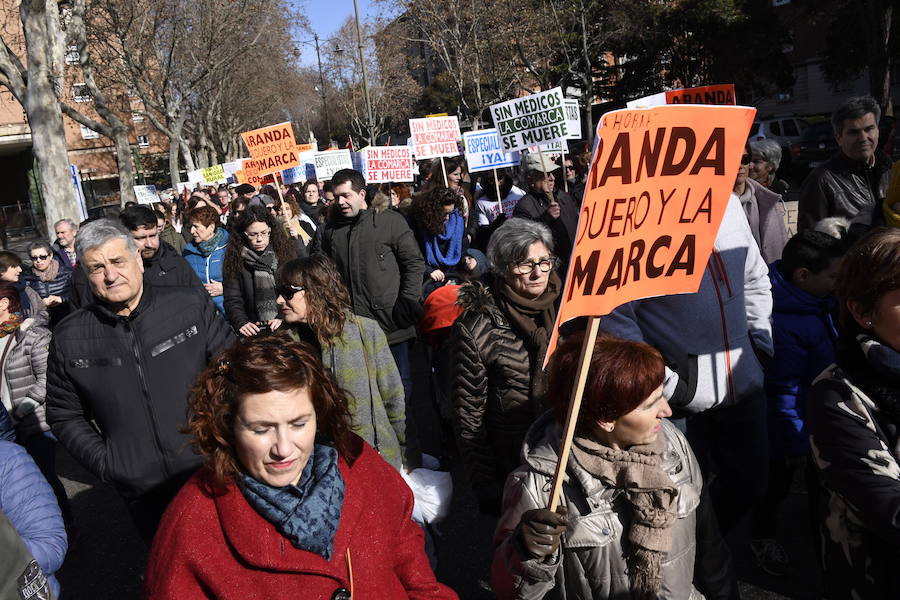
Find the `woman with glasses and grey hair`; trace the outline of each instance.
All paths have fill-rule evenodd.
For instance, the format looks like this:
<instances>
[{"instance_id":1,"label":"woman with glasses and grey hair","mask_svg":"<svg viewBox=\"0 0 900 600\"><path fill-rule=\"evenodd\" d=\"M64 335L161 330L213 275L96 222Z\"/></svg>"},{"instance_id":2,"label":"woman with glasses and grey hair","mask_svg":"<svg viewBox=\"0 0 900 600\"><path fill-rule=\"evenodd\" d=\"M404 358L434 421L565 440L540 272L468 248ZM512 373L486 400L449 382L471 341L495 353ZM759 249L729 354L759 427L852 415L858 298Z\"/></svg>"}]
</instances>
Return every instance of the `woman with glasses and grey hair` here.
<instances>
[{"instance_id":1,"label":"woman with glasses and grey hair","mask_svg":"<svg viewBox=\"0 0 900 600\"><path fill-rule=\"evenodd\" d=\"M734 194L738 197L747 219L754 239L766 264L780 260L784 248L790 236L784 220L785 211L781 196L773 192L752 177L753 167L753 159L749 142L743 154L733 189Z\"/></svg>"},{"instance_id":2,"label":"woman with glasses and grey hair","mask_svg":"<svg viewBox=\"0 0 900 600\"><path fill-rule=\"evenodd\" d=\"M751 158L749 169L749 177L756 181L774 193L783 196L789 191L789 184L776 176L782 157L782 150L777 141L770 139L764 139L749 142Z\"/></svg>"},{"instance_id":3,"label":"woman with glasses and grey hair","mask_svg":"<svg viewBox=\"0 0 900 600\"><path fill-rule=\"evenodd\" d=\"M562 283L555 269L559 260L553 255L553 236L545 224L521 218L512 218L494 232L487 248L492 274L489 285L473 282L461 287L457 296L463 312L454 325L456 344L454 355L455 367L454 405L459 426L459 444L481 511L498 516L505 477L520 464L519 455L524 436L535 419L544 409L546 382L541 368L556 315L556 301L561 291Z\"/></svg>"},{"instance_id":4,"label":"woman with glasses and grey hair","mask_svg":"<svg viewBox=\"0 0 900 600\"><path fill-rule=\"evenodd\" d=\"M33 289L41 298L49 313L50 321L49 325L51 329L64 317L68 314L69 308L68 301L69 285L73 271L56 258L49 243L42 241L38 241L30 244L28 248L29 256L33 266L21 274L25 285Z\"/></svg>"}]
</instances>

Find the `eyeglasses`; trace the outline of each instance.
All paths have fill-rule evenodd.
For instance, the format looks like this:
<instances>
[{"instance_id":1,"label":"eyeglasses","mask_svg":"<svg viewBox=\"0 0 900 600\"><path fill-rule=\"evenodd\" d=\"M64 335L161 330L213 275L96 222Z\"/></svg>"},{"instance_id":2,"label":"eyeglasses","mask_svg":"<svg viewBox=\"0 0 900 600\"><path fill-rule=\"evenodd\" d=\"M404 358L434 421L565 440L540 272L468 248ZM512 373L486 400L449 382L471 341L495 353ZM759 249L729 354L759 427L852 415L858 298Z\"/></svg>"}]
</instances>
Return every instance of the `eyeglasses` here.
<instances>
[{"instance_id":1,"label":"eyeglasses","mask_svg":"<svg viewBox=\"0 0 900 600\"><path fill-rule=\"evenodd\" d=\"M512 272L519 275L526 275L532 273L536 266L540 271L545 273L556 267L558 264L558 260L555 256L537 261L532 261L530 260L517 262L511 265Z\"/></svg>"},{"instance_id":2,"label":"eyeglasses","mask_svg":"<svg viewBox=\"0 0 900 600\"><path fill-rule=\"evenodd\" d=\"M43 261L48 259L49 255L47 254L43 254L45 255L31 255L31 259L34 261Z\"/></svg>"},{"instance_id":3,"label":"eyeglasses","mask_svg":"<svg viewBox=\"0 0 900 600\"><path fill-rule=\"evenodd\" d=\"M565 169L568 170L575 170L575 167L572 165L565 165Z\"/></svg>"},{"instance_id":4,"label":"eyeglasses","mask_svg":"<svg viewBox=\"0 0 900 600\"><path fill-rule=\"evenodd\" d=\"M262 239L267 238L270 234L271 230L267 230L261 232L253 233L244 231L244 235L249 239Z\"/></svg>"},{"instance_id":5,"label":"eyeglasses","mask_svg":"<svg viewBox=\"0 0 900 600\"><path fill-rule=\"evenodd\" d=\"M741 164L743 165L749 165L752 159L751 155L746 153L742 155L741 160Z\"/></svg>"},{"instance_id":6,"label":"eyeglasses","mask_svg":"<svg viewBox=\"0 0 900 600\"><path fill-rule=\"evenodd\" d=\"M275 288L276 296L282 296L286 301L291 300L296 293L306 289L302 286L297 286L290 284L282 286L278 286Z\"/></svg>"}]
</instances>

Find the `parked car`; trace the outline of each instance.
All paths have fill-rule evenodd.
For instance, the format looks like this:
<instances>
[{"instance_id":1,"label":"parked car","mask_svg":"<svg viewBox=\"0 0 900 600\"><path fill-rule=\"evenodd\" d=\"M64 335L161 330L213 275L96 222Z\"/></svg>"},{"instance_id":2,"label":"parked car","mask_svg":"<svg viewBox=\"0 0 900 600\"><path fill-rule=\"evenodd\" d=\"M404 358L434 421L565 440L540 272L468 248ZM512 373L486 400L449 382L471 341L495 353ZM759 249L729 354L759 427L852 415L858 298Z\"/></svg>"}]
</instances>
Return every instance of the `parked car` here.
<instances>
[{"instance_id":1,"label":"parked car","mask_svg":"<svg viewBox=\"0 0 900 600\"><path fill-rule=\"evenodd\" d=\"M807 120L793 116L785 116L756 120L752 125L749 138L752 141L766 139L772 139L778 142L782 148L782 160L778 172L779 177L787 177L788 173L793 172L792 157L790 150L792 144L799 142L803 134L808 128Z\"/></svg>"},{"instance_id":2,"label":"parked car","mask_svg":"<svg viewBox=\"0 0 900 600\"><path fill-rule=\"evenodd\" d=\"M828 159L838 151L838 147L830 121L822 121L809 124L803 136L795 143L791 145L790 152L793 172L801 181L813 169Z\"/></svg>"}]
</instances>

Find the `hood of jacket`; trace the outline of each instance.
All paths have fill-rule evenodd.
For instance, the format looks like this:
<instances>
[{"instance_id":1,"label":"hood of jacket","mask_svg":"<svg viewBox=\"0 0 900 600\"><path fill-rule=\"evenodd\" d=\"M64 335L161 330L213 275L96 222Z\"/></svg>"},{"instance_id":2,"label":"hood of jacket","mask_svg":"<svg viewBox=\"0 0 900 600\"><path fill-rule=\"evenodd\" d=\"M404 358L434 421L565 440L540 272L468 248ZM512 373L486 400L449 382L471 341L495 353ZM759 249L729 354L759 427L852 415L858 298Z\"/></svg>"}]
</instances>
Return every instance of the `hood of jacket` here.
<instances>
[{"instance_id":1,"label":"hood of jacket","mask_svg":"<svg viewBox=\"0 0 900 600\"><path fill-rule=\"evenodd\" d=\"M836 302L834 296L818 297L805 291L793 284L784 277L780 270L781 260L770 265L769 276L772 286L772 292L774 308L774 312L791 314L818 315L829 312Z\"/></svg>"}]
</instances>

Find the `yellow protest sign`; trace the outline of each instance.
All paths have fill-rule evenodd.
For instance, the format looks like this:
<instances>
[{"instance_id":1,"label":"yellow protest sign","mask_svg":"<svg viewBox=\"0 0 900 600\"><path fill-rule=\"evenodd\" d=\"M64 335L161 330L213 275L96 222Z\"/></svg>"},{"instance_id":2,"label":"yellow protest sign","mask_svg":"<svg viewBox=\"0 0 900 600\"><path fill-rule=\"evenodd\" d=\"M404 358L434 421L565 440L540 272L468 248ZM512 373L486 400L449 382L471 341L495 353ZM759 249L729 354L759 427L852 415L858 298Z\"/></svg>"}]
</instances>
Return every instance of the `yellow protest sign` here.
<instances>
[{"instance_id":1,"label":"yellow protest sign","mask_svg":"<svg viewBox=\"0 0 900 600\"><path fill-rule=\"evenodd\" d=\"M204 183L214 183L226 179L224 168L223 164L218 164L211 167L201 169L201 173L203 178Z\"/></svg>"}]
</instances>

